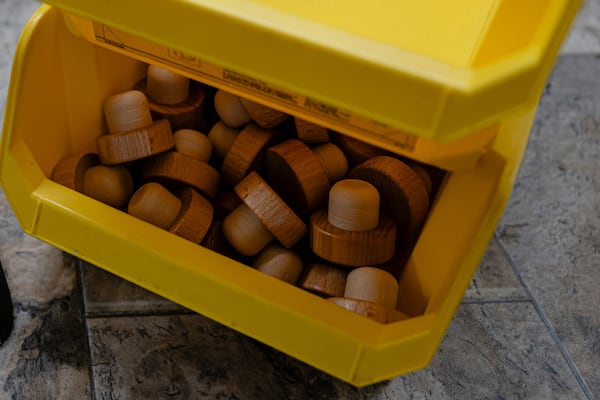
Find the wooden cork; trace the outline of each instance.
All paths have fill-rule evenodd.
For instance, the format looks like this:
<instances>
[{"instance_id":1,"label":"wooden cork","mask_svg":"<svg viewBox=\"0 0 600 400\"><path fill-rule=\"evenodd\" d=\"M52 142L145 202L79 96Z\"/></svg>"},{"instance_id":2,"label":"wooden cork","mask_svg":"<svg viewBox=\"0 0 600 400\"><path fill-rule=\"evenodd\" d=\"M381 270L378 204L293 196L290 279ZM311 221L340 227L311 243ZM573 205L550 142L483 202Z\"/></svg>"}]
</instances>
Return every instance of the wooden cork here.
<instances>
[{"instance_id":1,"label":"wooden cork","mask_svg":"<svg viewBox=\"0 0 600 400\"><path fill-rule=\"evenodd\" d=\"M201 130L206 129L203 112L205 97L204 91L201 85L194 82L188 83L189 87L189 94L185 99L177 103L163 103L159 100L153 99L148 90L148 81L144 79L135 84L135 89L143 93L149 94L148 106L151 112L151 115L154 120L165 119L169 121L172 130L175 131L182 129L192 129ZM163 101L175 101L183 90L176 88L173 89L160 92L159 97L163 96ZM188 78L180 77L184 79Z\"/></svg>"},{"instance_id":2,"label":"wooden cork","mask_svg":"<svg viewBox=\"0 0 600 400\"><path fill-rule=\"evenodd\" d=\"M190 79L165 68L155 65L149 65L147 70L146 89L147 98L157 103L167 105L174 105L183 102L188 98L190 90Z\"/></svg>"},{"instance_id":3,"label":"wooden cork","mask_svg":"<svg viewBox=\"0 0 600 400\"><path fill-rule=\"evenodd\" d=\"M219 121L213 126L209 132L208 137L212 145L213 153L218 162L222 162L237 137L239 133L238 129L230 127L222 121Z\"/></svg>"},{"instance_id":4,"label":"wooden cork","mask_svg":"<svg viewBox=\"0 0 600 400\"><path fill-rule=\"evenodd\" d=\"M332 143L325 143L319 145L313 146L312 150L319 160L325 171L329 180L332 184L345 177L348 172L349 166L345 155L339 147Z\"/></svg>"},{"instance_id":5,"label":"wooden cork","mask_svg":"<svg viewBox=\"0 0 600 400\"><path fill-rule=\"evenodd\" d=\"M373 302L381 304L393 310L396 306L398 295L398 283L395 277L388 272L378 268L370 267L362 267L352 270L347 276L345 289L343 297Z\"/></svg>"},{"instance_id":6,"label":"wooden cork","mask_svg":"<svg viewBox=\"0 0 600 400\"><path fill-rule=\"evenodd\" d=\"M328 299L328 301L332 302L348 310L356 313L379 323L386 324L403 320L409 317L401 312L377 303L363 300L340 297L333 297Z\"/></svg>"},{"instance_id":7,"label":"wooden cork","mask_svg":"<svg viewBox=\"0 0 600 400\"><path fill-rule=\"evenodd\" d=\"M284 247L289 248L296 244L307 232L307 227L302 221L286 204L264 180L255 172L252 172L235 187L235 191L241 199Z\"/></svg>"},{"instance_id":8,"label":"wooden cork","mask_svg":"<svg viewBox=\"0 0 600 400\"><path fill-rule=\"evenodd\" d=\"M366 231L347 231L336 227L329 223L326 210L318 210L311 215L310 222L310 246L313 252L320 257L333 263L351 267L382 264L392 259L395 251L396 227L393 221L383 215L380 216L378 226L374 229Z\"/></svg>"},{"instance_id":9,"label":"wooden cork","mask_svg":"<svg viewBox=\"0 0 600 400\"><path fill-rule=\"evenodd\" d=\"M182 201L158 183L151 182L143 185L136 191L129 202L127 210L129 214L145 221L162 229L166 229L170 227L180 212L182 204Z\"/></svg>"},{"instance_id":10,"label":"wooden cork","mask_svg":"<svg viewBox=\"0 0 600 400\"><path fill-rule=\"evenodd\" d=\"M242 202L235 192L231 191L219 191L216 196L213 202L215 217L221 219L225 218L225 217L239 206Z\"/></svg>"},{"instance_id":11,"label":"wooden cork","mask_svg":"<svg viewBox=\"0 0 600 400\"><path fill-rule=\"evenodd\" d=\"M252 121L252 118L246 109L242 104L239 97L223 90L219 90L214 97L214 105L216 113L222 121L224 123L230 127L235 128L241 127Z\"/></svg>"},{"instance_id":12,"label":"wooden cork","mask_svg":"<svg viewBox=\"0 0 600 400\"><path fill-rule=\"evenodd\" d=\"M207 198L211 200L215 197L219 184L219 175L217 171L207 163L188 155L172 151L148 159L144 164L141 174L141 179L146 182L153 181L161 183L168 187L185 186L191 186Z\"/></svg>"},{"instance_id":13,"label":"wooden cork","mask_svg":"<svg viewBox=\"0 0 600 400\"><path fill-rule=\"evenodd\" d=\"M133 192L133 179L128 169L122 166L110 166L99 165L88 168L84 176L83 185L83 193L97 200L116 208L121 208L127 204Z\"/></svg>"},{"instance_id":14,"label":"wooden cork","mask_svg":"<svg viewBox=\"0 0 600 400\"><path fill-rule=\"evenodd\" d=\"M265 154L264 161L264 168L267 179L272 186L293 210L300 215L304 216L325 204L330 186L326 172L319 160L307 145L296 139L290 139L268 149Z\"/></svg>"},{"instance_id":15,"label":"wooden cork","mask_svg":"<svg viewBox=\"0 0 600 400\"><path fill-rule=\"evenodd\" d=\"M84 177L86 172L89 168L97 165L100 163L99 156L95 153L83 153L85 154L71 155L64 158L55 166L52 174L51 179L56 182L69 188L82 193L83 189Z\"/></svg>"},{"instance_id":16,"label":"wooden cork","mask_svg":"<svg viewBox=\"0 0 600 400\"><path fill-rule=\"evenodd\" d=\"M207 233L200 243L204 247L210 250L230 258L235 259L240 256L232 246L225 237L222 229L223 221L215 218L214 217L212 222Z\"/></svg>"},{"instance_id":17,"label":"wooden cork","mask_svg":"<svg viewBox=\"0 0 600 400\"><path fill-rule=\"evenodd\" d=\"M206 235L211 225L213 218L213 208L209 201L190 187L186 187L178 192L177 196L181 201L181 208L179 213L173 222L168 228L169 232L173 233L190 241L196 243L200 243Z\"/></svg>"},{"instance_id":18,"label":"wooden cork","mask_svg":"<svg viewBox=\"0 0 600 400\"><path fill-rule=\"evenodd\" d=\"M106 165L120 164L145 158L162 153L170 149L174 146L174 141L169 122L166 120L159 120L147 126L122 133L110 134L102 135L97 137L96 142L97 148L101 162Z\"/></svg>"},{"instance_id":19,"label":"wooden cork","mask_svg":"<svg viewBox=\"0 0 600 400\"><path fill-rule=\"evenodd\" d=\"M295 285L303 269L303 263L301 258L293 251L285 248L277 244L272 244L264 248L251 265L256 269L275 278L291 284Z\"/></svg>"},{"instance_id":20,"label":"wooden cork","mask_svg":"<svg viewBox=\"0 0 600 400\"><path fill-rule=\"evenodd\" d=\"M110 96L104 100L103 109L109 132L115 134L127 132L140 129L151 125L153 121L151 115L147 98L144 93L138 90L131 90Z\"/></svg>"},{"instance_id":21,"label":"wooden cork","mask_svg":"<svg viewBox=\"0 0 600 400\"><path fill-rule=\"evenodd\" d=\"M241 204L224 219L222 226L222 231L224 236L227 240L241 255L248 256L255 256L275 238L269 229L246 204Z\"/></svg>"},{"instance_id":22,"label":"wooden cork","mask_svg":"<svg viewBox=\"0 0 600 400\"><path fill-rule=\"evenodd\" d=\"M329 130L326 128L303 119L295 117L294 122L298 139L308 144L312 144L328 142L330 138L329 135Z\"/></svg>"},{"instance_id":23,"label":"wooden cork","mask_svg":"<svg viewBox=\"0 0 600 400\"><path fill-rule=\"evenodd\" d=\"M287 120L289 116L282 112L268 107L244 98L239 98L242 104L254 122L260 126L266 129L274 128L276 126Z\"/></svg>"},{"instance_id":24,"label":"wooden cork","mask_svg":"<svg viewBox=\"0 0 600 400\"><path fill-rule=\"evenodd\" d=\"M297 285L301 288L323 297L342 297L345 289L347 272L331 265L320 263L312 263L307 265L306 265Z\"/></svg>"},{"instance_id":25,"label":"wooden cork","mask_svg":"<svg viewBox=\"0 0 600 400\"><path fill-rule=\"evenodd\" d=\"M431 195L432 190L433 186L432 179L430 175L424 167L419 164L412 162L406 164L419 176L425 187L428 194Z\"/></svg>"},{"instance_id":26,"label":"wooden cork","mask_svg":"<svg viewBox=\"0 0 600 400\"><path fill-rule=\"evenodd\" d=\"M196 130L188 129L180 129L173 134L176 151L196 158L204 162L208 163L210 160L212 152L212 145L207 136Z\"/></svg>"},{"instance_id":27,"label":"wooden cork","mask_svg":"<svg viewBox=\"0 0 600 400\"><path fill-rule=\"evenodd\" d=\"M355 179L346 179L338 182L333 186L329 192L328 213L328 220L330 224L338 228L348 231L366 231L377 228L379 221L379 211L380 197L378 191L374 186L367 182Z\"/></svg>"},{"instance_id":28,"label":"wooden cork","mask_svg":"<svg viewBox=\"0 0 600 400\"><path fill-rule=\"evenodd\" d=\"M234 186L244 178L249 172L260 169L263 152L276 138L277 132L273 130L268 130L260 127L255 124L249 124L239 132L224 158L221 170L221 174L224 182L232 186Z\"/></svg>"},{"instance_id":29,"label":"wooden cork","mask_svg":"<svg viewBox=\"0 0 600 400\"><path fill-rule=\"evenodd\" d=\"M352 178L364 180L374 185L377 189L381 197L381 211L392 218L397 226L399 236L403 237L418 228L424 220L429 210L429 197L426 189L421 179L412 169L400 160L387 156L379 156L366 161L353 169L348 176Z\"/></svg>"},{"instance_id":30,"label":"wooden cork","mask_svg":"<svg viewBox=\"0 0 600 400\"><path fill-rule=\"evenodd\" d=\"M332 142L336 144L342 151L345 155L350 165L351 166L355 166L371 158L387 154L384 150L368 144L348 136L337 133L332 134Z\"/></svg>"}]
</instances>

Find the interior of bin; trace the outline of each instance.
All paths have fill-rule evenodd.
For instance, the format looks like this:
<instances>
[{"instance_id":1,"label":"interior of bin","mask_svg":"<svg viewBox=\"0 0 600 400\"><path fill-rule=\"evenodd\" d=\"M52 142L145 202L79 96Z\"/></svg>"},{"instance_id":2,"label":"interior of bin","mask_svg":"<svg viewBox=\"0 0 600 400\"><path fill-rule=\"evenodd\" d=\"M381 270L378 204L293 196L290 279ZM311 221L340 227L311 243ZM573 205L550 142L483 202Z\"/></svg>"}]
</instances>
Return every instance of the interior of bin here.
<instances>
[{"instance_id":1,"label":"interior of bin","mask_svg":"<svg viewBox=\"0 0 600 400\"><path fill-rule=\"evenodd\" d=\"M125 232L121 235L141 247L151 245L153 252L165 251L165 258L174 257L181 268L197 269L222 286L235 286L244 296L248 294L263 303L276 301L289 311L290 318L299 315L319 326L328 326L375 346L410 342L416 336L429 334L432 330L440 340L444 330L440 325L448 322L463 294L490 237L477 237L496 193L506 162L492 151L482 156L477 168L446 174L440 184L428 218L405 268L397 268L400 285L399 308L414 318L387 325L380 325L342 309L292 286L278 282L243 265L214 255L199 246L192 248L189 243L176 237L165 239L167 233L114 209L61 188L47 179L60 159L70 154L95 150L95 138L107 130L101 109L103 101L109 95L130 89L145 74L146 64L91 44L75 36L65 28L63 20L56 15L52 18L47 18L34 39L29 41L27 53L16 63L21 66L12 79L21 85L11 89L9 123L3 137L3 151L14 152L24 146L31 158L20 162L24 182L18 183L43 194L48 204L88 221L90 225L106 232ZM161 272L150 271L147 278L139 270L135 275L113 268L105 261L89 259L113 272L179 302L179 293L161 284ZM70 246L49 236L62 237L60 221L52 221L57 225L35 228L44 231L44 238L68 250ZM206 299L204 294L198 296L198 303L184 299L184 305L200 312L206 311L200 301ZM186 257L188 261L204 259L222 264L218 266L199 263L183 267L180 260ZM223 317L219 321L245 332L249 332L240 322ZM437 315L444 312L445 321L420 317ZM5 186L11 171L2 170L2 179ZM32 222L21 221L22 225L41 224L52 218ZM435 348L420 351L430 358ZM220 318L213 313L219 308L211 304L210 316ZM12 186L5 191L11 198ZM13 204L19 217L19 204ZM476 243L476 252L472 251L472 243ZM86 254L75 254L87 260Z\"/></svg>"}]
</instances>

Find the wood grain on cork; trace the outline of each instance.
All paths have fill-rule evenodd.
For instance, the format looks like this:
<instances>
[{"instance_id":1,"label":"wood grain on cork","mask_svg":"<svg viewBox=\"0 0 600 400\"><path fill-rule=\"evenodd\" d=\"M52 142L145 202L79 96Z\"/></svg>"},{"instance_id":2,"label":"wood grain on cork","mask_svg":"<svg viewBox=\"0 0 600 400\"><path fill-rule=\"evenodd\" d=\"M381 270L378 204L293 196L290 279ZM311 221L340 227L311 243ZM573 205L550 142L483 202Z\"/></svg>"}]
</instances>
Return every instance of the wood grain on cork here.
<instances>
[{"instance_id":1,"label":"wood grain on cork","mask_svg":"<svg viewBox=\"0 0 600 400\"><path fill-rule=\"evenodd\" d=\"M332 134L331 141L339 147L345 155L351 167L353 167L371 158L387 154L384 150L348 136L338 133Z\"/></svg>"},{"instance_id":2,"label":"wood grain on cork","mask_svg":"<svg viewBox=\"0 0 600 400\"><path fill-rule=\"evenodd\" d=\"M330 185L326 172L317 157L307 145L296 139L289 139L268 149L265 153L264 160L264 168L267 180L277 192L296 213L303 216L326 204Z\"/></svg>"},{"instance_id":3,"label":"wood grain on cork","mask_svg":"<svg viewBox=\"0 0 600 400\"><path fill-rule=\"evenodd\" d=\"M332 143L324 143L311 147L313 152L317 157L325 170L331 184L334 183L344 178L348 171L349 167L347 158L339 147Z\"/></svg>"},{"instance_id":4,"label":"wood grain on cork","mask_svg":"<svg viewBox=\"0 0 600 400\"><path fill-rule=\"evenodd\" d=\"M122 133L110 134L101 135L97 137L96 142L98 152L102 164L109 165L120 164L141 159L165 152L174 147L174 140L170 125L167 120L159 120L145 127Z\"/></svg>"},{"instance_id":5,"label":"wood grain on cork","mask_svg":"<svg viewBox=\"0 0 600 400\"><path fill-rule=\"evenodd\" d=\"M71 155L64 158L55 166L52 174L51 179L56 182L69 188L82 193L83 189L84 177L87 170L91 167L98 165L100 162L98 154L94 153L83 153L85 154Z\"/></svg>"},{"instance_id":6,"label":"wood grain on cork","mask_svg":"<svg viewBox=\"0 0 600 400\"><path fill-rule=\"evenodd\" d=\"M206 234L200 243L202 246L215 252L230 258L235 259L238 255L235 250L228 241L225 237L222 230L223 221L215 218L213 220Z\"/></svg>"},{"instance_id":7,"label":"wood grain on cork","mask_svg":"<svg viewBox=\"0 0 600 400\"><path fill-rule=\"evenodd\" d=\"M181 208L179 213L168 229L168 231L195 243L199 243L203 240L211 225L213 218L213 207L209 201L190 187L186 187L176 193L177 197L181 200Z\"/></svg>"},{"instance_id":8,"label":"wood grain on cork","mask_svg":"<svg viewBox=\"0 0 600 400\"><path fill-rule=\"evenodd\" d=\"M396 240L396 226L391 219L381 215L376 229L365 231L347 231L336 227L329 223L326 210L322 209L313 213L310 219L310 231L309 240L312 251L320 257L333 263L351 267L382 264L388 262L394 256Z\"/></svg>"},{"instance_id":9,"label":"wood grain on cork","mask_svg":"<svg viewBox=\"0 0 600 400\"><path fill-rule=\"evenodd\" d=\"M159 182L168 186L190 186L197 190L203 195L212 200L216 195L219 184L219 175L217 171L207 163L188 155L172 151L148 159L144 164L141 174L141 179L146 182L151 181Z\"/></svg>"},{"instance_id":10,"label":"wood grain on cork","mask_svg":"<svg viewBox=\"0 0 600 400\"><path fill-rule=\"evenodd\" d=\"M148 104L153 120L165 119L170 122L172 130L176 131L180 129L194 129L201 130L206 129L203 112L203 107L205 99L204 91L200 84L191 82L189 89L189 95L184 101L174 104L165 104L149 99ZM135 85L135 89L143 93L147 93L147 82L144 78Z\"/></svg>"},{"instance_id":11,"label":"wood grain on cork","mask_svg":"<svg viewBox=\"0 0 600 400\"><path fill-rule=\"evenodd\" d=\"M323 297L342 297L344 293L346 282L346 277L348 272L340 268L331 265L320 263L311 263L306 265L302 274L298 282L298 286L313 293Z\"/></svg>"},{"instance_id":12,"label":"wood grain on cork","mask_svg":"<svg viewBox=\"0 0 600 400\"><path fill-rule=\"evenodd\" d=\"M249 124L239 132L224 158L221 170L222 180L233 187L239 182L250 172L260 168L262 156L264 151L275 139L277 135L276 131L262 128L255 124Z\"/></svg>"},{"instance_id":13,"label":"wood grain on cork","mask_svg":"<svg viewBox=\"0 0 600 400\"><path fill-rule=\"evenodd\" d=\"M300 240L307 232L307 228L300 218L296 215L264 180L256 172L252 172L235 187L235 191L243 202L250 208L261 221L271 232L285 247L290 248Z\"/></svg>"},{"instance_id":14,"label":"wood grain on cork","mask_svg":"<svg viewBox=\"0 0 600 400\"><path fill-rule=\"evenodd\" d=\"M308 144L312 144L328 142L330 138L328 129L324 127L303 119L295 117L294 122L298 139Z\"/></svg>"},{"instance_id":15,"label":"wood grain on cork","mask_svg":"<svg viewBox=\"0 0 600 400\"><path fill-rule=\"evenodd\" d=\"M429 196L421 179L408 165L397 159L387 156L379 156L368 160L353 169L348 176L352 178L364 180L372 184L378 189L381 199L381 212L391 217L396 223L399 237L403 237L418 228L425 218L429 209Z\"/></svg>"},{"instance_id":16,"label":"wood grain on cork","mask_svg":"<svg viewBox=\"0 0 600 400\"><path fill-rule=\"evenodd\" d=\"M242 104L254 122L260 126L267 129L272 128L287 120L289 116L282 112L244 98L239 98Z\"/></svg>"},{"instance_id":17,"label":"wood grain on cork","mask_svg":"<svg viewBox=\"0 0 600 400\"><path fill-rule=\"evenodd\" d=\"M153 122L146 95L140 91L136 90L131 90L107 97L103 104L103 109L108 129L111 134L117 134L139 129L149 126Z\"/></svg>"},{"instance_id":18,"label":"wood grain on cork","mask_svg":"<svg viewBox=\"0 0 600 400\"><path fill-rule=\"evenodd\" d=\"M327 300L348 310L380 323L385 324L400 321L409 317L392 308L387 307L381 304L363 300L341 297L332 297Z\"/></svg>"}]
</instances>

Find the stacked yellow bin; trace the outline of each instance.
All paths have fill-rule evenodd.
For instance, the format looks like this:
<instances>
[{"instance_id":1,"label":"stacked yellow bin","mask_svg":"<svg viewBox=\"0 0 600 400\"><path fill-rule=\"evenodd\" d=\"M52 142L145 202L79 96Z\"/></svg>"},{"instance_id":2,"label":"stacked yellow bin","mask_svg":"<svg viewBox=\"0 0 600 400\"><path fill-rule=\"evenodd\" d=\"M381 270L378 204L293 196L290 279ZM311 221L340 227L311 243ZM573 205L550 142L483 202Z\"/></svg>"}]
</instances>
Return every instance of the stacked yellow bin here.
<instances>
[{"instance_id":1,"label":"stacked yellow bin","mask_svg":"<svg viewBox=\"0 0 600 400\"><path fill-rule=\"evenodd\" d=\"M214 0L158 1L124 0L108 4L103 1L48 0L25 27L14 61L2 137L0 182L24 231L53 245L265 343L352 384L362 386L425 367L433 356L480 260L507 201L525 147L539 97L559 47L581 2L564 0L486 0L360 1ZM268 278L239 263L177 237L55 183L48 178L57 162L68 154L94 150L95 138L103 130L102 102L108 95L127 89L144 74L144 63L159 64L199 81L229 91L423 163L448 171L407 265L399 277L401 306L412 318L385 326L349 312L285 283Z\"/></svg>"}]
</instances>

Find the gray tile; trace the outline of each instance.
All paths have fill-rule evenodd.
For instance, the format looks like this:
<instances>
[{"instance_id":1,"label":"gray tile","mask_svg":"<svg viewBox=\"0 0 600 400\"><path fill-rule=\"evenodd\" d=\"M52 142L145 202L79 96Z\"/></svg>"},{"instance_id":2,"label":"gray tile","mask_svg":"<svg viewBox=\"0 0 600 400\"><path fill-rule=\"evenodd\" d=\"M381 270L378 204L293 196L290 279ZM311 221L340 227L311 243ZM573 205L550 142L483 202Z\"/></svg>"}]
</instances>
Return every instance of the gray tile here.
<instances>
[{"instance_id":1,"label":"gray tile","mask_svg":"<svg viewBox=\"0 0 600 400\"><path fill-rule=\"evenodd\" d=\"M0 0L0 26L13 26L18 27L22 26L40 5L40 2L33 0Z\"/></svg>"},{"instance_id":2,"label":"gray tile","mask_svg":"<svg viewBox=\"0 0 600 400\"><path fill-rule=\"evenodd\" d=\"M126 399L130 398L159 399L167 398L178 399L359 399L359 394L356 389L300 362L231 330L197 315L165 316L122 318L97 318L89 320L93 374L97 399Z\"/></svg>"},{"instance_id":3,"label":"gray tile","mask_svg":"<svg viewBox=\"0 0 600 400\"><path fill-rule=\"evenodd\" d=\"M117 314L128 313L128 314L173 311L183 311L182 307L166 299L144 289L128 281L122 279L106 271L85 262L81 262L82 282L86 313L91 316L99 314Z\"/></svg>"},{"instance_id":4,"label":"gray tile","mask_svg":"<svg viewBox=\"0 0 600 400\"><path fill-rule=\"evenodd\" d=\"M15 287L13 281L12 291L15 310L14 329L9 339L0 349L0 399L81 399L90 398L91 392L89 366L89 357L82 308L82 300L78 288L74 288L68 293L53 298L46 302L32 302L29 297L21 298L22 291ZM42 264L38 273L43 274ZM75 263L71 258L70 263ZM73 269L73 265L68 266Z\"/></svg>"},{"instance_id":5,"label":"gray tile","mask_svg":"<svg viewBox=\"0 0 600 400\"><path fill-rule=\"evenodd\" d=\"M497 232L501 244L507 251L543 311L547 316L594 394L600 397L600 314L598 310L600 299L600 192L600 70L600 56L573 56L560 59L542 99L527 151L511 198Z\"/></svg>"},{"instance_id":6,"label":"gray tile","mask_svg":"<svg viewBox=\"0 0 600 400\"><path fill-rule=\"evenodd\" d=\"M546 329L532 304L527 302L508 303L465 304L460 307L437 354L426 369L362 389L366 399L532 399L586 399L585 395L568 366L556 343Z\"/></svg>"},{"instance_id":7,"label":"gray tile","mask_svg":"<svg viewBox=\"0 0 600 400\"><path fill-rule=\"evenodd\" d=\"M492 238L482 261L471 282L470 286L467 290L464 297L463 302L507 301L511 301L528 300L527 294L511 267L501 248L499 246L495 238Z\"/></svg>"},{"instance_id":8,"label":"gray tile","mask_svg":"<svg viewBox=\"0 0 600 400\"><path fill-rule=\"evenodd\" d=\"M578 14L567 37L564 42L561 50L561 54L579 54L583 53L587 54L596 53L600 53L600 0L585 0L583 5Z\"/></svg>"}]
</instances>

